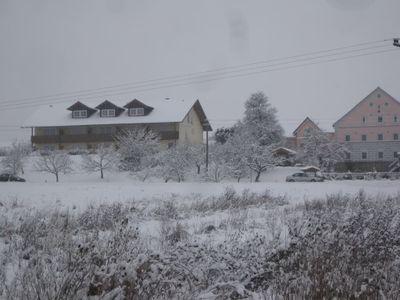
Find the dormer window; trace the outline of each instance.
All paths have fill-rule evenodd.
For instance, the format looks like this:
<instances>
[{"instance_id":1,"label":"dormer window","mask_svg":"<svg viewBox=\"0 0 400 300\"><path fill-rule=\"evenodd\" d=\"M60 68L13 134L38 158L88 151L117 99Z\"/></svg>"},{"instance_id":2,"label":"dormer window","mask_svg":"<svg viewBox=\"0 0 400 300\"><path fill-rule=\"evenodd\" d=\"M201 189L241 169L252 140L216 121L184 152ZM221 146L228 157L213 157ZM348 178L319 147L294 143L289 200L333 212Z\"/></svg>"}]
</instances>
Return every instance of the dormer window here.
<instances>
[{"instance_id":1,"label":"dormer window","mask_svg":"<svg viewBox=\"0 0 400 300\"><path fill-rule=\"evenodd\" d=\"M87 118L87 110L74 110L76 111L72 111L72 118Z\"/></svg>"},{"instance_id":2,"label":"dormer window","mask_svg":"<svg viewBox=\"0 0 400 300\"><path fill-rule=\"evenodd\" d=\"M101 112L101 117L115 117L115 109L102 109Z\"/></svg>"},{"instance_id":3,"label":"dormer window","mask_svg":"<svg viewBox=\"0 0 400 300\"><path fill-rule=\"evenodd\" d=\"M88 118L96 112L96 109L91 108L82 103L78 101L68 108L66 109L72 112L72 118Z\"/></svg>"},{"instance_id":4,"label":"dormer window","mask_svg":"<svg viewBox=\"0 0 400 300\"><path fill-rule=\"evenodd\" d=\"M99 105L95 107L100 110L100 117L118 117L124 110L124 109L119 107L112 103L107 100L106 100Z\"/></svg>"},{"instance_id":5,"label":"dormer window","mask_svg":"<svg viewBox=\"0 0 400 300\"><path fill-rule=\"evenodd\" d=\"M129 111L129 116L144 116L144 108L130 108Z\"/></svg>"},{"instance_id":6,"label":"dormer window","mask_svg":"<svg viewBox=\"0 0 400 300\"><path fill-rule=\"evenodd\" d=\"M128 111L128 116L146 116L150 114L153 109L153 107L151 107L143 103L136 99L135 99L131 101L124 106Z\"/></svg>"}]
</instances>

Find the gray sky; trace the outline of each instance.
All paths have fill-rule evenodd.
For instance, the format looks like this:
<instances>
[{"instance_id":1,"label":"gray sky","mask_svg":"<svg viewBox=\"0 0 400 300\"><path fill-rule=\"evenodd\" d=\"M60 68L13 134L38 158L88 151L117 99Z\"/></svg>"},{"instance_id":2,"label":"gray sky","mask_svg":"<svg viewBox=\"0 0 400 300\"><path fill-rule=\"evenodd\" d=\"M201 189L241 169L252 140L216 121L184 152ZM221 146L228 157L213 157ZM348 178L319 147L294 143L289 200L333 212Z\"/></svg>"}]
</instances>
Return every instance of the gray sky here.
<instances>
[{"instance_id":1,"label":"gray sky","mask_svg":"<svg viewBox=\"0 0 400 300\"><path fill-rule=\"evenodd\" d=\"M11 109L4 104L23 103L19 99L98 88L251 63L400 36L400 0L272 0L249 1L181 0L140 1L132 0L67 0L63 1L43 0L0 0L0 142L28 136L30 131L17 129L36 106ZM244 102L252 92L263 91L278 110L280 120L288 135L307 115L313 118L325 129L332 130L331 124L379 85L395 98L400 99L400 47L397 51L339 61L234 78L145 91L125 90L126 94L107 97L99 93L97 100L130 99L171 98L199 98L213 127L229 126L242 116ZM68 105L81 97L70 97ZM38 98L30 101L49 101Z\"/></svg>"}]
</instances>

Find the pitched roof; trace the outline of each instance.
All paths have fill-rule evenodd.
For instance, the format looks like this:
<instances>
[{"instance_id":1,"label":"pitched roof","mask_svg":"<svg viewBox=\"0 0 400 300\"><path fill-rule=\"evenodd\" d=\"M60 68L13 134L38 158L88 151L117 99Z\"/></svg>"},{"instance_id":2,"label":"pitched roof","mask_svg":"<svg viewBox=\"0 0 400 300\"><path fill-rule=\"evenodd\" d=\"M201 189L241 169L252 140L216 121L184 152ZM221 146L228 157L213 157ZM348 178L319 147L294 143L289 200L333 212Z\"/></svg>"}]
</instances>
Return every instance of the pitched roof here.
<instances>
[{"instance_id":1,"label":"pitched roof","mask_svg":"<svg viewBox=\"0 0 400 300\"><path fill-rule=\"evenodd\" d=\"M88 118L76 119L71 118L71 113L67 110L69 103L62 103L50 105L45 105L38 108L24 123L22 127L57 127L70 126L93 125L106 125L129 124L171 123L179 123L183 121L185 117L192 107L196 110L203 125L203 130L211 129L211 126L206 125L208 121L199 101L199 100L161 100L147 100L143 102L155 109L148 115L139 117L129 116L127 111L122 112L119 116L112 118L102 118L98 112ZM126 101L119 101L113 100L113 104L120 107L126 106ZM95 107L102 101L84 101L87 105Z\"/></svg>"},{"instance_id":2,"label":"pitched roof","mask_svg":"<svg viewBox=\"0 0 400 300\"><path fill-rule=\"evenodd\" d=\"M316 123L314 122L308 117L306 117L300 125L293 131L293 135L295 136L300 128L307 122L309 122L317 128L320 129L318 126L319 125L314 124Z\"/></svg>"},{"instance_id":3,"label":"pitched roof","mask_svg":"<svg viewBox=\"0 0 400 300\"><path fill-rule=\"evenodd\" d=\"M94 114L97 110L90 107L84 104L79 101L78 101L74 103L74 104L67 108L67 110L73 111L80 110L86 110L87 112L87 116L89 117Z\"/></svg>"},{"instance_id":4,"label":"pitched roof","mask_svg":"<svg viewBox=\"0 0 400 300\"><path fill-rule=\"evenodd\" d=\"M379 86L370 93L363 99L358 103L350 110L332 125L335 127L337 123L344 119L344 118L350 114L356 109L364 102L368 100L370 96L376 92L383 93L393 100L394 102L399 104L400 106L400 102L394 98L389 94L381 88Z\"/></svg>"},{"instance_id":5,"label":"pitched roof","mask_svg":"<svg viewBox=\"0 0 400 300\"><path fill-rule=\"evenodd\" d=\"M99 105L95 107L100 110L107 109L114 109L115 111L115 117L118 117L125 109L114 104L107 100L106 100Z\"/></svg>"},{"instance_id":6,"label":"pitched roof","mask_svg":"<svg viewBox=\"0 0 400 300\"><path fill-rule=\"evenodd\" d=\"M128 103L125 106L124 104L124 108L128 109L135 108L143 108L144 112L144 115L149 115L147 114L151 113L154 108L145 104L142 102L136 99L134 99Z\"/></svg>"},{"instance_id":7,"label":"pitched roof","mask_svg":"<svg viewBox=\"0 0 400 300\"><path fill-rule=\"evenodd\" d=\"M275 149L271 152L275 154L278 153L284 153L290 155L296 155L297 153L297 152L293 150L286 147L279 147Z\"/></svg>"}]
</instances>

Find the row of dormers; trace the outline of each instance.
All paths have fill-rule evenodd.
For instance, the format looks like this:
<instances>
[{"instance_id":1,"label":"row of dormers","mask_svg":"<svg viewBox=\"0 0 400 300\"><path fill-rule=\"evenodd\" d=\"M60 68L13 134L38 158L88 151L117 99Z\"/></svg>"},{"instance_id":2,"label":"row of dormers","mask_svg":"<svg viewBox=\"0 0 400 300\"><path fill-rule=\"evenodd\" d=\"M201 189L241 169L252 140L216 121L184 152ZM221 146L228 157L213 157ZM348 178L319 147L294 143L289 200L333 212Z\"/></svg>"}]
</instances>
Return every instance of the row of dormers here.
<instances>
[{"instance_id":1,"label":"row of dormers","mask_svg":"<svg viewBox=\"0 0 400 300\"><path fill-rule=\"evenodd\" d=\"M129 116L145 116L149 114L153 109L153 107L148 106L136 99L134 99L122 107L116 105L107 100L106 100L94 108L92 108L78 101L68 108L66 109L72 111L72 118L88 118L98 111L99 111L101 117L117 117L127 109Z\"/></svg>"}]
</instances>

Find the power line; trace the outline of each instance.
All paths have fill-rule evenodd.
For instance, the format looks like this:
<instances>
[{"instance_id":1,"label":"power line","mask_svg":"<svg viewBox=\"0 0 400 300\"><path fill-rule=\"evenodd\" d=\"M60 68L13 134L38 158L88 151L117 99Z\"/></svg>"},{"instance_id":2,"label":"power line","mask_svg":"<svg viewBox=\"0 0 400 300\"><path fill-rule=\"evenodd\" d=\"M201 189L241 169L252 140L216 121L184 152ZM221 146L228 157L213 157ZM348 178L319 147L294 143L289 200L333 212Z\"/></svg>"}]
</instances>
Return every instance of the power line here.
<instances>
[{"instance_id":1,"label":"power line","mask_svg":"<svg viewBox=\"0 0 400 300\"><path fill-rule=\"evenodd\" d=\"M119 95L135 92L147 91L154 90L171 87L182 86L218 80L234 78L247 76L256 74L265 73L282 70L292 69L296 68L324 63L337 61L382 53L398 51L394 49L390 48L391 49L378 51L370 52L347 56L338 57L331 59L326 60L326 57L331 57L331 54L324 56L318 57L319 61L306 63L283 67L278 66L288 64L287 62L273 65L279 67L271 69L270 68L253 71L245 73L241 72L237 74L227 76L226 74L220 75L215 77L202 79L202 77L180 81L176 83L170 84L166 84L128 91L122 92L116 92L112 93L102 94L103 97ZM62 101L54 101L56 100L48 101L37 101L30 103L0 104L0 108L12 109L16 109L39 104L46 104L64 102L64 100L59 99ZM80 100L93 98L91 97L87 97L85 98L80 98ZM318 58L311 57L311 58L307 60L314 60ZM289 62L292 63L297 63L303 60ZM372 47L367 49L369 50L377 47ZM354 52L353 50L350 52Z\"/></svg>"},{"instance_id":2,"label":"power line","mask_svg":"<svg viewBox=\"0 0 400 300\"><path fill-rule=\"evenodd\" d=\"M100 90L116 88L133 85L139 85L152 82L163 81L171 79L175 79L202 74L219 71L234 69L254 65L267 63L275 61L285 60L318 54L352 48L381 43L388 41L388 39L384 40L379 40L354 44L351 45L316 51L285 57L277 58L276 59L264 60L251 63L225 67L213 69L197 72L188 73L180 75L162 77L148 80L134 82L108 86L100 88L78 90L73 92L69 92L59 93L49 95L32 97L22 98L13 101L20 101L34 99L52 98L65 95L72 96L77 94L96 91ZM10 101L2 101L2 103Z\"/></svg>"},{"instance_id":3,"label":"power line","mask_svg":"<svg viewBox=\"0 0 400 300\"><path fill-rule=\"evenodd\" d=\"M52 97L52 100L64 99L74 97L87 97L91 95L97 96L101 91L106 92L111 92L108 90L118 88L118 90L151 87L154 85L169 84L192 79L200 79L201 76L215 76L220 74L222 75L233 72L239 72L271 66L278 66L281 64L289 64L304 61L317 59L325 57L351 53L385 47L384 45L350 50L314 57L309 57L298 60L293 60L295 58L310 56L321 53L328 53L340 50L349 49L362 46L375 44L385 42L384 39L380 41L366 42L347 46L324 50L317 51L286 57L268 60L222 68L199 72L190 73L182 75L165 77L128 84L123 84L95 89L83 90L76 92L62 93L38 97L25 98L14 100L2 101L2 106L9 105L35 103L37 98L41 103L46 98ZM283 62L269 65L264 65L268 63L288 60L292 59L292 61Z\"/></svg>"}]
</instances>

